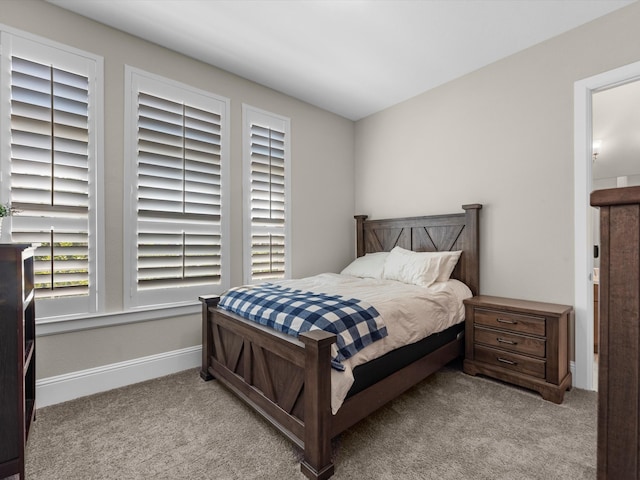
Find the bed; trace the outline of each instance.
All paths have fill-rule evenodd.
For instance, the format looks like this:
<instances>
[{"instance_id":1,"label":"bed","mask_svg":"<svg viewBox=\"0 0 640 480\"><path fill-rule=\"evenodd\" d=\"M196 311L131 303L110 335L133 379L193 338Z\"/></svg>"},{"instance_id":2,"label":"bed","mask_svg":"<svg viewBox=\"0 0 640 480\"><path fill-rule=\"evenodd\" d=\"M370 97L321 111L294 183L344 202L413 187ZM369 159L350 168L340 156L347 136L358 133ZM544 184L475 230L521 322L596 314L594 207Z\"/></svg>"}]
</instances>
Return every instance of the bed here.
<instances>
[{"instance_id":1,"label":"bed","mask_svg":"<svg viewBox=\"0 0 640 480\"><path fill-rule=\"evenodd\" d=\"M422 340L393 350L353 369L354 381L337 411L332 410L332 376L336 376L332 363L332 347L335 354L336 335L322 330L312 330L301 334L296 338L251 321L219 307L220 296L200 297L202 304L202 340L203 344L201 377L206 381L215 378L267 420L304 452L300 470L310 479L325 479L333 476L334 468L331 456L331 439L461 355L464 350L463 325L457 324ZM356 216L356 257L379 252L390 252L396 247L417 252L463 251L450 277L464 283L474 296L479 292L479 204L462 205L464 212L442 215L376 220L370 220L364 215Z\"/></svg>"}]
</instances>

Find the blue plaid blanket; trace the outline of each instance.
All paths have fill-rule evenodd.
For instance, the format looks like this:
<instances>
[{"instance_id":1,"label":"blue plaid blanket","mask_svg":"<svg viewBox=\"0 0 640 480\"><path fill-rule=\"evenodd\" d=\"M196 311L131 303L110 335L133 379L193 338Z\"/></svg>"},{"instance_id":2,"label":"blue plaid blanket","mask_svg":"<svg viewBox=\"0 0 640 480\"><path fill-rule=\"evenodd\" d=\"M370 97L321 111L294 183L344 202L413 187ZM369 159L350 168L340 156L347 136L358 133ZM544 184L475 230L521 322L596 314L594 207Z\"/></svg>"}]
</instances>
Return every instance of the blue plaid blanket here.
<instances>
[{"instance_id":1,"label":"blue plaid blanket","mask_svg":"<svg viewBox=\"0 0 640 480\"><path fill-rule=\"evenodd\" d=\"M236 287L226 292L219 301L218 307L237 314L255 322L296 337L301 333L314 329L319 329L337 334L337 356L332 359L332 366L338 370L344 370L344 366L339 362L352 356L367 345L387 336L387 330L379 314L375 308L357 299L346 299L338 295L330 295L293 289L269 283L259 285Z\"/></svg>"}]
</instances>

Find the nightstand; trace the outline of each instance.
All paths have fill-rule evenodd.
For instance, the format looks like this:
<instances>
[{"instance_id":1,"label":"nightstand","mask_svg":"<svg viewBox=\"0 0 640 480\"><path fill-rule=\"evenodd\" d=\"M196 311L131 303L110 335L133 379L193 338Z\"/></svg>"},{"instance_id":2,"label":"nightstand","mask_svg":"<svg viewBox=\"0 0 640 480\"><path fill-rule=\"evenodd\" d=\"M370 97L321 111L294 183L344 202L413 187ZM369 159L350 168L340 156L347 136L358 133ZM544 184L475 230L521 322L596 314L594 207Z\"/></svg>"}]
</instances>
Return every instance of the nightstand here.
<instances>
[{"instance_id":1,"label":"nightstand","mask_svg":"<svg viewBox=\"0 0 640 480\"><path fill-rule=\"evenodd\" d=\"M572 378L569 370L568 349L568 329L569 319L573 314L573 308L570 306L480 295L464 301L466 311L464 372L471 375L481 374L539 392L544 399L557 403L562 403L565 391L571 388Z\"/></svg>"}]
</instances>

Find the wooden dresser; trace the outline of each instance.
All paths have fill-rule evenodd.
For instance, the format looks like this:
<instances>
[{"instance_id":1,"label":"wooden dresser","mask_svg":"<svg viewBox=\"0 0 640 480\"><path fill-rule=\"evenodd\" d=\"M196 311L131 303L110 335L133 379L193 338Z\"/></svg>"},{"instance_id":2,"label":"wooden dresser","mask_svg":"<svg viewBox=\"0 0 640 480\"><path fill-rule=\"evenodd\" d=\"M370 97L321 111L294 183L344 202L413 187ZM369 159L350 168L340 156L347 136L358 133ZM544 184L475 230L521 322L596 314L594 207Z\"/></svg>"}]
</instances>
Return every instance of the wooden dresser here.
<instances>
[{"instance_id":1,"label":"wooden dresser","mask_svg":"<svg viewBox=\"0 0 640 480\"><path fill-rule=\"evenodd\" d=\"M571 375L568 362L568 323L574 309L570 306L488 296L476 296L464 301L466 310L464 371L470 375L482 374L540 392L544 399L557 403L562 403L565 391L571 387Z\"/></svg>"},{"instance_id":2,"label":"wooden dresser","mask_svg":"<svg viewBox=\"0 0 640 480\"><path fill-rule=\"evenodd\" d=\"M34 288L34 248L24 244L0 244L0 478L16 475L21 480L25 477L25 445L31 423L35 413L35 311Z\"/></svg>"},{"instance_id":3,"label":"wooden dresser","mask_svg":"<svg viewBox=\"0 0 640 480\"><path fill-rule=\"evenodd\" d=\"M599 480L640 479L640 220L640 186L595 191L591 195L591 205L600 208L600 291L599 300L600 314L598 388L598 429L597 474Z\"/></svg>"}]
</instances>

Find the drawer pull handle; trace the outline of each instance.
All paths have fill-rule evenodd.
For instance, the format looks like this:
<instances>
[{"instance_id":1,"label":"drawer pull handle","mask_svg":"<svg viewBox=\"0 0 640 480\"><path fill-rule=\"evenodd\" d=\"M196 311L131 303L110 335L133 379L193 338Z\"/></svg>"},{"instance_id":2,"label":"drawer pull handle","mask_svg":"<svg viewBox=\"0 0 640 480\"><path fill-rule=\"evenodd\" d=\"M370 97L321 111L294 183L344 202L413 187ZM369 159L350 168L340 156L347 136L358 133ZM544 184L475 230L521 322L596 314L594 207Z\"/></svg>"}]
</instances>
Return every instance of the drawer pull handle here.
<instances>
[{"instance_id":1,"label":"drawer pull handle","mask_svg":"<svg viewBox=\"0 0 640 480\"><path fill-rule=\"evenodd\" d=\"M505 363L511 365L517 365L517 362L516 362L506 359L499 357L498 356L497 360L502 363Z\"/></svg>"},{"instance_id":2,"label":"drawer pull handle","mask_svg":"<svg viewBox=\"0 0 640 480\"><path fill-rule=\"evenodd\" d=\"M517 342L497 337L497 342L510 345L517 345Z\"/></svg>"},{"instance_id":3,"label":"drawer pull handle","mask_svg":"<svg viewBox=\"0 0 640 480\"><path fill-rule=\"evenodd\" d=\"M497 322L501 323L510 324L517 324L518 322L514 320L509 319L497 318Z\"/></svg>"}]
</instances>

